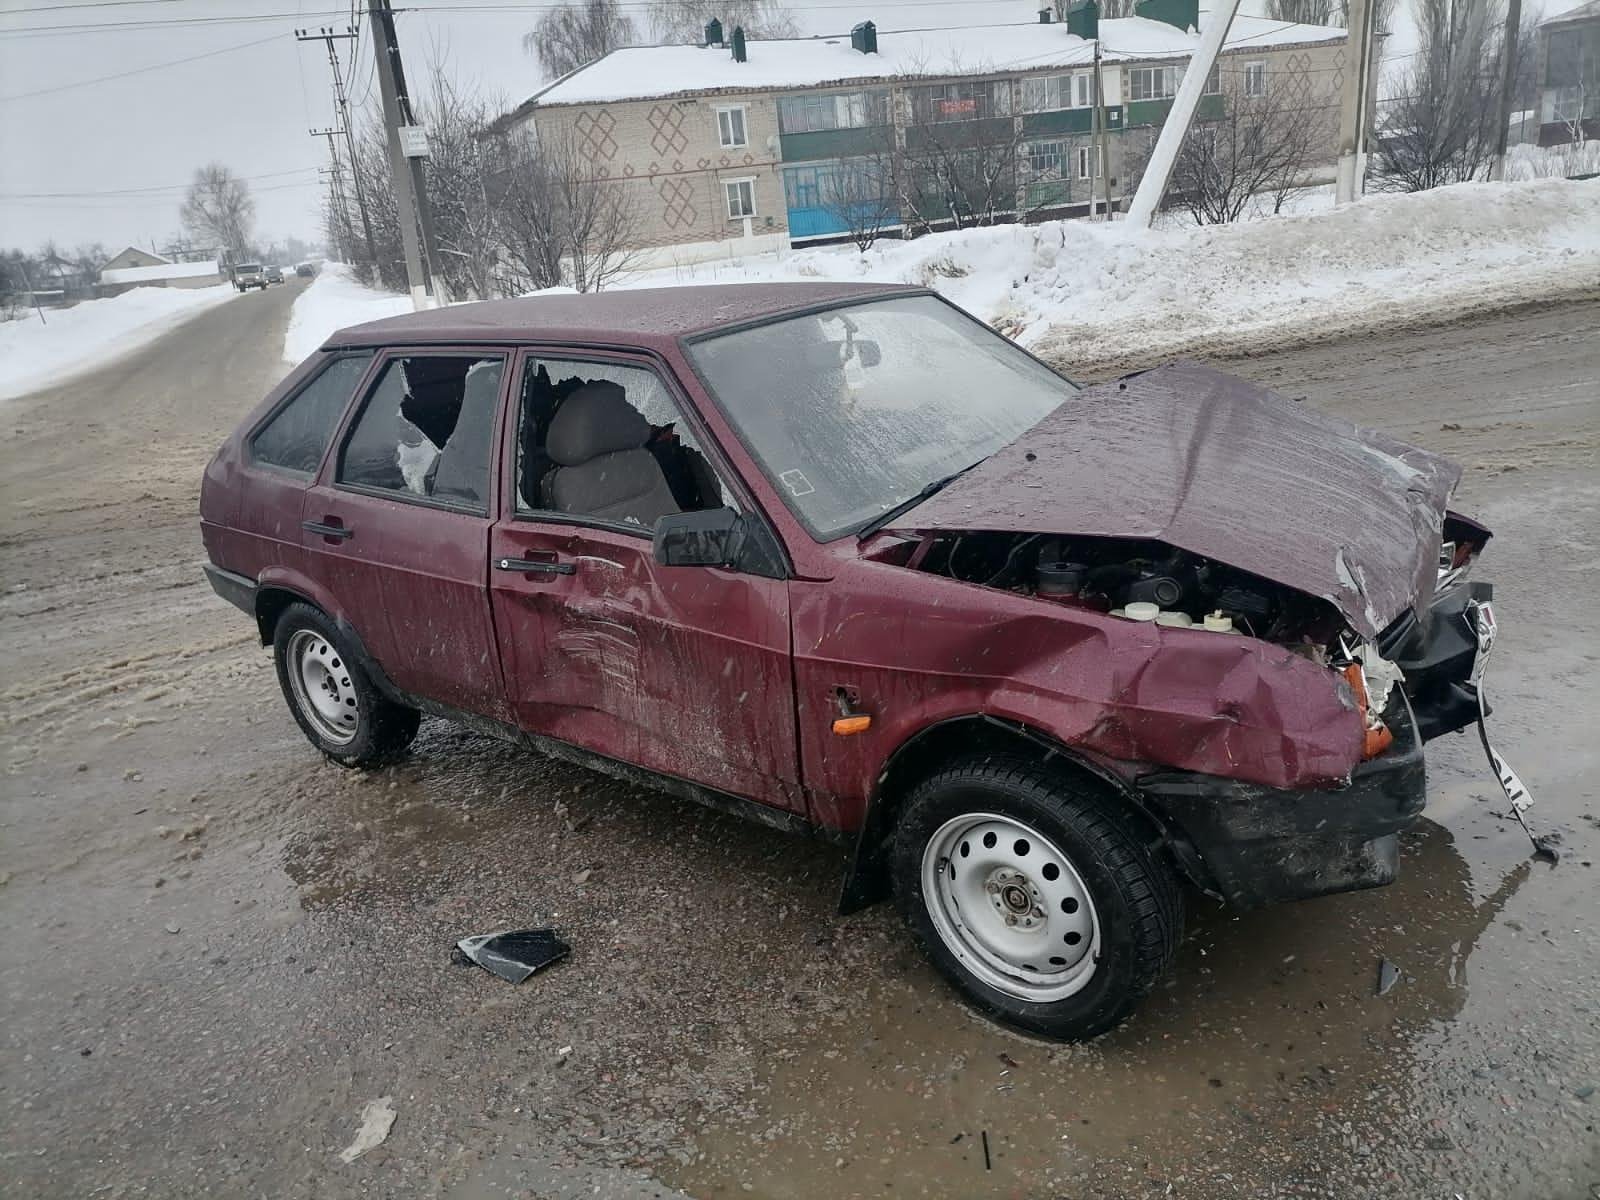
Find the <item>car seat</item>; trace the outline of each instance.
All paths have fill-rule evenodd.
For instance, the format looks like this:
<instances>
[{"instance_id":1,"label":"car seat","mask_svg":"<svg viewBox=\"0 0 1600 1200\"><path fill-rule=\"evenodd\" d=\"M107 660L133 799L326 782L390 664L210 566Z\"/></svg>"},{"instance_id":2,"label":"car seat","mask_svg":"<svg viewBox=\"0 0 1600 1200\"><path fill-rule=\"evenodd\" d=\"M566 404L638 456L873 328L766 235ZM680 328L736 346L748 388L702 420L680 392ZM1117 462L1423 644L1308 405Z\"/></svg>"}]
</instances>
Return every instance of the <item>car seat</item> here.
<instances>
[{"instance_id":1,"label":"car seat","mask_svg":"<svg viewBox=\"0 0 1600 1200\"><path fill-rule=\"evenodd\" d=\"M545 448L556 467L542 479L545 506L554 511L588 515L651 529L659 517L681 511L654 455L646 447L653 431L647 419L627 401L624 387L611 381L595 379L569 394L551 422Z\"/></svg>"}]
</instances>

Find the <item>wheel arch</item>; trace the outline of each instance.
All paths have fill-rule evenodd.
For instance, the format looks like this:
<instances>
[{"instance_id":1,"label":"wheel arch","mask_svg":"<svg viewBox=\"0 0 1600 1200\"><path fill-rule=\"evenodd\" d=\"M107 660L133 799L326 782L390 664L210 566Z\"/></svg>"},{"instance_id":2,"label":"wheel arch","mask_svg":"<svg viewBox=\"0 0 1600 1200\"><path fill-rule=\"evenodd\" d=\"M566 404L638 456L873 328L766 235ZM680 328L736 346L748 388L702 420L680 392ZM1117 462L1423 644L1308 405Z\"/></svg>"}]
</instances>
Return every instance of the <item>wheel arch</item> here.
<instances>
[{"instance_id":1,"label":"wheel arch","mask_svg":"<svg viewBox=\"0 0 1600 1200\"><path fill-rule=\"evenodd\" d=\"M273 645L277 625L286 611L295 604L303 604L315 609L332 621L341 637L347 641L355 657L379 691L388 699L409 706L416 706L416 700L399 691L370 651L356 628L317 588L304 586L297 580L277 580L264 577L257 588L254 613L262 646Z\"/></svg>"},{"instance_id":2,"label":"wheel arch","mask_svg":"<svg viewBox=\"0 0 1600 1200\"><path fill-rule=\"evenodd\" d=\"M1168 856L1183 877L1208 894L1217 894L1205 866L1187 837L1142 798L1137 790L1111 770L1047 732L1017 720L980 713L942 719L913 733L887 758L868 803L841 891L840 913L848 914L888 898L890 888L887 851L904 801L916 784L954 760L987 754L1025 754L1088 787L1131 816L1147 835L1155 852Z\"/></svg>"}]
</instances>

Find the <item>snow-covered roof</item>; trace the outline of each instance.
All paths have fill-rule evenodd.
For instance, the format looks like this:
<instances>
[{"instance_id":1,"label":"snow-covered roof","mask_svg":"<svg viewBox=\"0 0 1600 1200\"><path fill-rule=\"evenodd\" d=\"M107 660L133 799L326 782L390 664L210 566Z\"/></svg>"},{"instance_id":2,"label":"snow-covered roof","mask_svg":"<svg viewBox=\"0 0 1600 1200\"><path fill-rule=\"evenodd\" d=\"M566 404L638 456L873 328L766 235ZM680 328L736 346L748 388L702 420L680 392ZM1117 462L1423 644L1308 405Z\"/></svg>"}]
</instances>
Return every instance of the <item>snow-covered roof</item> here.
<instances>
[{"instance_id":1,"label":"snow-covered roof","mask_svg":"<svg viewBox=\"0 0 1600 1200\"><path fill-rule=\"evenodd\" d=\"M136 283L181 278L189 278L220 275L219 267L214 261L188 263L165 263L148 266L104 269L100 273L100 282L107 284Z\"/></svg>"},{"instance_id":2,"label":"snow-covered roof","mask_svg":"<svg viewBox=\"0 0 1600 1200\"><path fill-rule=\"evenodd\" d=\"M550 84L522 106L574 105L708 92L742 92L827 86L883 80L995 74L1091 64L1094 43L1067 32L1065 24L1032 24L879 33L876 55L854 51L848 37L748 41L746 63L735 62L727 48L686 45L632 47L616 50ZM1186 57L1198 47L1199 35L1145 17L1101 20L1102 60L1110 62ZM1235 50L1345 40L1345 29L1238 16L1234 20L1224 49Z\"/></svg>"},{"instance_id":3,"label":"snow-covered roof","mask_svg":"<svg viewBox=\"0 0 1600 1200\"><path fill-rule=\"evenodd\" d=\"M1574 8L1547 18L1539 22L1540 27L1600 19L1600 0L1591 0Z\"/></svg>"}]
</instances>

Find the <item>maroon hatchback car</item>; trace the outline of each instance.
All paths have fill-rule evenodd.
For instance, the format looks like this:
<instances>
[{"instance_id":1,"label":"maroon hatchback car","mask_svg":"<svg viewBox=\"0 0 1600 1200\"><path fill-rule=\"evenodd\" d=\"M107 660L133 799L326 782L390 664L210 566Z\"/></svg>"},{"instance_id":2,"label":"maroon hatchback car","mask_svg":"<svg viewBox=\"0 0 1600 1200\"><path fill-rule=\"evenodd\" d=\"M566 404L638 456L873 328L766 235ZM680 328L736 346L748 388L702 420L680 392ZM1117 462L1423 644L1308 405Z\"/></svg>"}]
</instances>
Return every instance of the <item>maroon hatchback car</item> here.
<instances>
[{"instance_id":1,"label":"maroon hatchback car","mask_svg":"<svg viewBox=\"0 0 1600 1200\"><path fill-rule=\"evenodd\" d=\"M1423 741L1482 720L1480 672L1494 630L1488 585L1461 579L1489 532L1445 508L1460 472L1445 460L1196 364L1179 364L1083 390L958 309L923 289L812 284L723 286L492 301L384 320L339 332L275 390L218 452L206 472L200 506L211 583L256 620L295 719L323 755L356 768L392 760L431 713L764 820L854 841L842 902L847 911L892 895L939 968L986 1013L1053 1038L1090 1038L1125 1018L1167 968L1182 932L1182 882L1241 907L1383 884L1397 874L1399 833L1424 806Z\"/></svg>"}]
</instances>

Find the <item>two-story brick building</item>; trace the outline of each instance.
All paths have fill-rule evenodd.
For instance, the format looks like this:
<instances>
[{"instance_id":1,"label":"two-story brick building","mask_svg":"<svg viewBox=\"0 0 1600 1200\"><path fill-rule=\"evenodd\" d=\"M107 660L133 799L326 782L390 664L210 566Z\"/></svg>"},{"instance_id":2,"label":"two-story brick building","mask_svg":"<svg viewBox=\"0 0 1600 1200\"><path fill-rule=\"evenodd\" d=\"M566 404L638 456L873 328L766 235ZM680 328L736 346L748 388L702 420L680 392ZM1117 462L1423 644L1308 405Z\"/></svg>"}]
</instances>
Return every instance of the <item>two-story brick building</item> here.
<instances>
[{"instance_id":1,"label":"two-story brick building","mask_svg":"<svg viewBox=\"0 0 1600 1200\"><path fill-rule=\"evenodd\" d=\"M853 205L882 205L885 227L930 228L973 216L1008 219L1084 213L1105 192L1093 137L1097 106L1106 132L1111 196L1124 195L1124 163L1163 123L1200 33L1196 0L1142 0L1137 17L1097 21L1092 4L1078 6L1065 23L880 33L867 22L845 37L720 43L721 29L709 28L707 43L619 49L545 87L500 122L572 145L598 178L628 189L644 245L683 262L845 236L853 222ZM1201 104L1200 119L1220 114L1224 75L1237 93L1260 97L1273 90L1328 113L1325 163L1329 178L1336 155L1334 116L1347 65L1346 30L1237 16ZM899 165L891 188L880 165L892 157ZM1093 82L1098 45L1101 105L1096 106Z\"/></svg>"}]
</instances>

